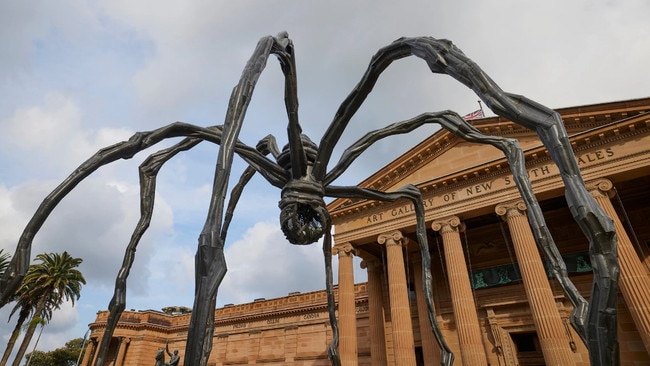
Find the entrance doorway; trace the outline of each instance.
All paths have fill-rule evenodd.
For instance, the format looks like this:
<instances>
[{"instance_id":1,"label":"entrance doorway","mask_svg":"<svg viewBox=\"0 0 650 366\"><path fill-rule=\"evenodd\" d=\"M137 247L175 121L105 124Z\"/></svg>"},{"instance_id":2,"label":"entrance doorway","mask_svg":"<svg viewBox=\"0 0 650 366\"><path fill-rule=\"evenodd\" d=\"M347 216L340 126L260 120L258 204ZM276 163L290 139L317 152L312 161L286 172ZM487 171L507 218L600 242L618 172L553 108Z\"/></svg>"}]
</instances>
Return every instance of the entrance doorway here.
<instances>
[{"instance_id":1,"label":"entrance doorway","mask_svg":"<svg viewBox=\"0 0 650 366\"><path fill-rule=\"evenodd\" d=\"M529 332L525 332L509 333L516 350L516 358L519 366L544 366L545 364L538 337L536 332L533 331Z\"/></svg>"},{"instance_id":2,"label":"entrance doorway","mask_svg":"<svg viewBox=\"0 0 650 366\"><path fill-rule=\"evenodd\" d=\"M424 360L422 347L416 346L415 349L416 362L416 366L424 366Z\"/></svg>"}]
</instances>

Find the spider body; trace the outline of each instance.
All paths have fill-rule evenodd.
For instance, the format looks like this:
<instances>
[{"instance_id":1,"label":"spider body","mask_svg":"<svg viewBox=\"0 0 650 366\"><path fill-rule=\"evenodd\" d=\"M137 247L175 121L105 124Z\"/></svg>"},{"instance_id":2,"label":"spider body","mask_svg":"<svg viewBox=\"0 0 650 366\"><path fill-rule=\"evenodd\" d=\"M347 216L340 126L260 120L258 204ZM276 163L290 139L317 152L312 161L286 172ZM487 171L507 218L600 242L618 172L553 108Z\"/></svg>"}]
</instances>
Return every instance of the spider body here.
<instances>
[{"instance_id":1,"label":"spider body","mask_svg":"<svg viewBox=\"0 0 650 366\"><path fill-rule=\"evenodd\" d=\"M109 314L95 364L101 366L106 362L113 332L126 303L126 282L140 239L148 227L154 207L156 176L166 161L204 141L219 145L212 195L205 224L199 238L195 261L195 297L187 338L184 365L206 366L211 352L217 291L227 269L224 253L224 245L235 208L245 186L254 174L259 174L273 186L281 189L280 210L280 227L290 243L301 245L313 243L322 238L325 263L328 309L333 338L328 351L332 365L340 365L331 260L332 254L331 222L323 197L348 198L384 201L409 200L414 208L415 234L422 261L422 284L429 324L441 351L441 364L447 366L453 363L454 357L439 328L434 310L431 264L421 192L414 186L407 185L395 191L383 192L356 186L337 186L332 183L373 143L389 136L408 133L425 124L435 123L468 141L492 145L504 152L528 213L528 218L538 246L545 256L557 281L574 307L571 317L572 325L588 347L592 365L618 365L616 326L616 298L618 271L615 231L612 222L587 191L561 119L555 111L522 96L505 92L477 65L450 42L429 37L401 38L378 51L359 82L343 101L318 145L302 134L298 118L298 105L293 44L284 31L276 37L268 36L260 40L232 93L224 125L204 127L178 122L149 131L136 133L128 140L100 150L86 161L47 196L23 231L11 262L0 282L0 307L11 300L27 270L33 238L58 203L86 177L102 166L120 159L127 159L165 139L184 136L177 144L150 155L140 166L141 216L125 251L124 260L116 278L114 295L109 305ZM433 73L449 75L473 90L497 114L536 131L558 167L566 188L566 199L574 217L589 240L594 273L594 283L589 303L584 299L570 280L564 263L549 231L527 175L524 156L517 140L485 135L452 111L430 112L369 132L345 150L337 163L327 172L332 153L347 125L373 88L379 76L392 62L411 55L423 59ZM258 79L270 55L277 56L285 79L285 101L288 123L288 144L280 152L272 136L267 136L253 148L238 140L245 115ZM228 197L227 191L235 153L248 164Z\"/></svg>"},{"instance_id":2,"label":"spider body","mask_svg":"<svg viewBox=\"0 0 650 366\"><path fill-rule=\"evenodd\" d=\"M280 217L280 222L281 228L285 236L290 243L300 245L305 245L317 242L325 233L325 228L331 225L331 221L323 197L324 191L322 185L311 179L307 178L300 180L292 180L283 189L279 206L281 210Z\"/></svg>"},{"instance_id":3,"label":"spider body","mask_svg":"<svg viewBox=\"0 0 650 366\"><path fill-rule=\"evenodd\" d=\"M276 159L277 163L287 172L287 176L293 176L293 170L300 171L300 176L289 179L281 191L281 199L278 205L281 210L280 217L280 226L285 236L290 243L298 245L306 245L314 243L323 237L325 228L332 224L323 198L325 193L322 182L311 175L312 168L315 161L318 149L317 145L305 135L301 133L300 142L305 158L300 164L305 164L299 167L293 168L291 158L292 151L288 143Z\"/></svg>"}]
</instances>

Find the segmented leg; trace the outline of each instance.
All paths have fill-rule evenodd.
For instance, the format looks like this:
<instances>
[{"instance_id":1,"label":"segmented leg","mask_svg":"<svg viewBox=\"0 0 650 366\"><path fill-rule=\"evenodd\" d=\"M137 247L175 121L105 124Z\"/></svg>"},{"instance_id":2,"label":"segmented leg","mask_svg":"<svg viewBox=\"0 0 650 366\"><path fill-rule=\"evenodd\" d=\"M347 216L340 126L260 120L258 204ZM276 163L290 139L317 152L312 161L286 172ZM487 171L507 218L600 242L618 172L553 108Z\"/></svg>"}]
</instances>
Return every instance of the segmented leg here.
<instances>
[{"instance_id":1,"label":"segmented leg","mask_svg":"<svg viewBox=\"0 0 650 366\"><path fill-rule=\"evenodd\" d=\"M579 170L560 116L552 110L521 96L505 93L479 66L466 56L448 40L439 40L428 37L402 38L383 48L375 54L361 80L340 106L330 126L321 140L321 147L312 171L315 177L323 178L334 147L349 122L374 86L379 76L393 61L413 55L424 60L433 73L448 74L473 90L495 113L536 131L558 167L566 188L566 198L574 218L590 242L590 254L594 272L594 281L587 312L582 306L577 306L572 315L572 323L576 330L586 336L592 364L617 365L619 361L616 331L616 299L618 272L616 248L616 236L612 222L587 191ZM535 214L529 216L537 242L543 244L545 228L539 225ZM566 293L571 300L579 299L579 293ZM586 332L583 326L588 323Z\"/></svg>"},{"instance_id":2,"label":"segmented leg","mask_svg":"<svg viewBox=\"0 0 650 366\"><path fill-rule=\"evenodd\" d=\"M408 185L396 191L387 193L359 187L345 187L327 186L325 189L325 196L341 198L358 198L383 201L394 201L400 199L408 199L412 202L415 209L416 219L416 235L422 261L422 272L423 290L428 312L428 319L441 352L441 365L446 366L452 365L455 357L444 339L436 318L435 311L433 304L433 293L431 269L431 261L429 252L428 241L426 235L425 212L420 191L414 185Z\"/></svg>"},{"instance_id":3,"label":"segmented leg","mask_svg":"<svg viewBox=\"0 0 650 366\"><path fill-rule=\"evenodd\" d=\"M27 270L31 256L31 248L34 237L54 209L66 195L87 177L101 167L120 159L129 159L139 152L153 146L163 140L176 137L197 137L217 144L221 144L221 125L207 128L180 122L176 122L154 130L134 134L129 140L101 149L82 164L46 197L26 226L19 239L15 253L4 275L0 280L0 307L9 302L15 293ZM282 187L286 181L284 170L253 148L236 140L235 150L249 165L253 167L273 185L277 187Z\"/></svg>"},{"instance_id":4,"label":"segmented leg","mask_svg":"<svg viewBox=\"0 0 650 366\"><path fill-rule=\"evenodd\" d=\"M341 366L340 354L338 350L339 340L339 335L338 322L336 316L336 303L334 295L332 263L332 248L331 225L327 225L327 226L323 240L323 249L325 265L326 283L326 292L328 303L328 312L330 324L332 331L332 340L328 347L328 357L332 366Z\"/></svg>"},{"instance_id":5,"label":"segmented leg","mask_svg":"<svg viewBox=\"0 0 650 366\"><path fill-rule=\"evenodd\" d=\"M617 293L619 269L617 251L617 240L613 223L586 188L561 119L558 113L520 96L508 94L508 98L518 104L522 121L530 120L547 149L558 166L566 188L565 196L570 210L577 223L590 242L589 248L594 277L588 310L581 314L576 311L572 314L572 323L578 330L579 324L586 325L586 337L592 365L618 365L620 360L617 338Z\"/></svg>"},{"instance_id":6,"label":"segmented leg","mask_svg":"<svg viewBox=\"0 0 650 366\"><path fill-rule=\"evenodd\" d=\"M123 263L116 279L114 295L109 304L109 315L96 360L96 365L104 365L114 330L125 307L126 301L126 281L135 258L136 249L141 238L149 226L153 211L155 199L155 188L158 173L164 164L180 152L189 150L204 140L199 138L186 138L179 143L169 148L157 152L149 156L139 167L141 198L141 216L125 252ZM239 181L233 189L229 197L229 203L224 220L224 227L222 231L222 239L225 240L228 226L231 220L237 203L245 186L256 171L252 167L248 166ZM273 136L269 135L257 144L258 151L265 155L269 153L269 146L274 144Z\"/></svg>"},{"instance_id":7,"label":"segmented leg","mask_svg":"<svg viewBox=\"0 0 650 366\"><path fill-rule=\"evenodd\" d=\"M575 286L569 278L566 266L547 226L540 205L534 194L530 181L527 177L527 173L525 165L525 158L517 140L485 135L465 121L460 116L456 115L447 120L445 128L468 141L490 144L503 151L509 163L516 185L525 204L528 212L527 216L539 249L545 254L554 276L571 302L574 307L571 317L575 328L580 337L586 342L586 330L583 315L588 307L588 303L580 294Z\"/></svg>"},{"instance_id":8,"label":"segmented leg","mask_svg":"<svg viewBox=\"0 0 650 366\"><path fill-rule=\"evenodd\" d=\"M126 282L135 258L137 246L150 224L155 200L155 190L157 174L164 163L180 152L188 150L200 143L202 140L194 138L186 138L180 143L151 155L139 166L140 186L140 218L134 230L129 243L126 249L122 265L116 278L114 294L108 306L109 312L105 329L99 348L95 365L100 366L105 364L113 333L126 304Z\"/></svg>"},{"instance_id":9,"label":"segmented leg","mask_svg":"<svg viewBox=\"0 0 650 366\"><path fill-rule=\"evenodd\" d=\"M221 239L225 242L229 226L232 220L235 208L240 198L244 188L257 171L253 167L248 166L230 193L229 203L225 213L222 230L221 231ZM275 141L275 137L271 135L268 135L257 143L256 148L261 154L266 155L270 154L277 158L279 152Z\"/></svg>"},{"instance_id":10,"label":"segmented leg","mask_svg":"<svg viewBox=\"0 0 650 366\"><path fill-rule=\"evenodd\" d=\"M239 133L256 84L266 65L269 55L274 54L280 59L284 72L285 68L284 60L287 54L291 55L291 44L285 33L276 37L264 37L259 41L242 74L239 82L232 91L222 133L222 141L218 154L212 195L207 218L199 238L198 250L195 258L196 286L193 310L190 322L184 364L205 366L211 352L214 327L214 312L218 288L227 270L223 252L224 244L222 237L224 201ZM290 79L285 74L286 84L290 84ZM281 181L286 178L283 173Z\"/></svg>"}]
</instances>

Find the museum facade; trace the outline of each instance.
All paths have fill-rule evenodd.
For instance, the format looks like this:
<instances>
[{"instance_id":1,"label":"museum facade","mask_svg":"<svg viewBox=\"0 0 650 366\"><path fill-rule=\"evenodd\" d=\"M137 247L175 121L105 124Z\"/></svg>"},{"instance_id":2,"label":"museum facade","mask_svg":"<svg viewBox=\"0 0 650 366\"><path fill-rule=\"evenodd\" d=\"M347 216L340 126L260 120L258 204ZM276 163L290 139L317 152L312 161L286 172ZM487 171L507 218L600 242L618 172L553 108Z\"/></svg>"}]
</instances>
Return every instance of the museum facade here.
<instances>
[{"instance_id":1,"label":"museum facade","mask_svg":"<svg viewBox=\"0 0 650 366\"><path fill-rule=\"evenodd\" d=\"M358 185L382 191L394 191L409 183L419 187L423 198L434 289L433 303L444 338L456 356L456 365L589 365L588 351L568 322L572 307L540 254L527 221L527 210L519 195L505 157L494 147L467 142L444 130L440 130ZM385 202L339 199L328 205L335 229L333 253L339 260L339 281L336 291L340 337L339 349L344 365L439 365L440 352L429 326L422 289L421 256L415 237L414 207L407 201ZM612 218L617 231L620 270L618 312L618 331L621 365L650 364L650 144L650 98L557 109L563 119L587 187L598 204ZM329 365L326 350L331 337L325 291L293 293L278 299L259 299L250 303L216 308L214 340L209 365ZM593 281L588 242L571 216L564 197L564 187L557 167L534 133L499 116L471 121L482 133L518 139L525 153L527 173L573 284L588 299ZM113 337L107 365L138 365L153 363L157 349L166 345L183 353L190 315L185 308L167 308L163 311L124 311ZM90 327L92 331L82 365L92 365L109 313L101 311ZM361 267L367 270L368 282L354 284L353 256L362 257Z\"/></svg>"}]
</instances>

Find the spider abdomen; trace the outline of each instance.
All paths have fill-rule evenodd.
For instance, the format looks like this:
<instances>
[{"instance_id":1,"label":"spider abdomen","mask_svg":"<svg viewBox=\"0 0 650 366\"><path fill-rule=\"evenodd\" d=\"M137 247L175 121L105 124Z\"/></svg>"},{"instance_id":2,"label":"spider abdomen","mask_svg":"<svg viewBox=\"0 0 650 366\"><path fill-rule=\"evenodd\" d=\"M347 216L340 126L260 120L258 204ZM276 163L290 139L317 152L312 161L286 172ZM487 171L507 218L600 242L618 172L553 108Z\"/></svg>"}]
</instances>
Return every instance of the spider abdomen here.
<instances>
[{"instance_id":1,"label":"spider abdomen","mask_svg":"<svg viewBox=\"0 0 650 366\"><path fill-rule=\"evenodd\" d=\"M282 197L279 204L281 210L280 217L281 228L285 236L292 244L301 245L305 245L313 243L317 241L325 234L325 230L330 226L330 218L325 206L323 198L323 190L321 185L306 179L292 180L286 185L282 191Z\"/></svg>"}]
</instances>

